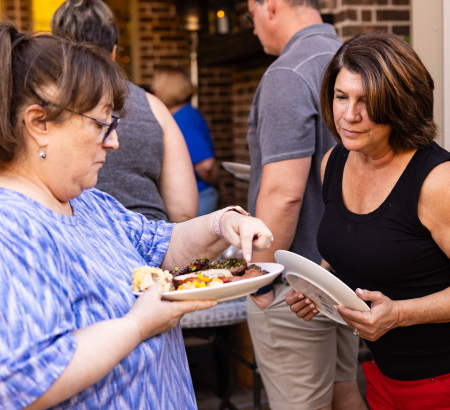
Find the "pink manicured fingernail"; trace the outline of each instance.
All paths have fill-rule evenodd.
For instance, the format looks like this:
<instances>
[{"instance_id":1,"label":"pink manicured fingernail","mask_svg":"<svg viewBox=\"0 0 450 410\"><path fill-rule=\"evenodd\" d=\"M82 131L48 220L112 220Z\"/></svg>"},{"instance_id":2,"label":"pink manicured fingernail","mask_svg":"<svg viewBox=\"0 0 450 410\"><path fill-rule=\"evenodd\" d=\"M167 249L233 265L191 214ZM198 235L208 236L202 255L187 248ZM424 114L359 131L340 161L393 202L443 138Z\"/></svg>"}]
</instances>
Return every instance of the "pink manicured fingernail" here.
<instances>
[{"instance_id":1,"label":"pink manicured fingernail","mask_svg":"<svg viewBox=\"0 0 450 410\"><path fill-rule=\"evenodd\" d=\"M314 308L312 312L316 314L317 313L319 312L315 309Z\"/></svg>"},{"instance_id":2,"label":"pink manicured fingernail","mask_svg":"<svg viewBox=\"0 0 450 410\"><path fill-rule=\"evenodd\" d=\"M312 302L307 298L305 301L306 304L310 304Z\"/></svg>"},{"instance_id":3,"label":"pink manicured fingernail","mask_svg":"<svg viewBox=\"0 0 450 410\"><path fill-rule=\"evenodd\" d=\"M359 288L355 291L359 294L362 295L363 294L363 290Z\"/></svg>"}]
</instances>

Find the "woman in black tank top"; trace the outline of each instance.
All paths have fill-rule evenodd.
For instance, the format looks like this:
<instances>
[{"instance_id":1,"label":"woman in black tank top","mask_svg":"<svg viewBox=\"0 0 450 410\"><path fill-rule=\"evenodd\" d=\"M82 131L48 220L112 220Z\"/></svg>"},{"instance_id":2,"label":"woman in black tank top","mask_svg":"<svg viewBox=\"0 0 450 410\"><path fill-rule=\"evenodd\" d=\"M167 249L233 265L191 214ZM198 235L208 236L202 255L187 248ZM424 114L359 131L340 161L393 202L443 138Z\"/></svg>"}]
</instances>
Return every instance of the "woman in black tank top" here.
<instances>
[{"instance_id":1,"label":"woman in black tank top","mask_svg":"<svg viewBox=\"0 0 450 410\"><path fill-rule=\"evenodd\" d=\"M325 211L318 233L318 246L322 256L333 268L337 277L356 290L357 295L371 306L370 312L358 312L338 306L340 314L355 333L365 339L375 359L364 366L367 382L367 399L372 409L450 408L450 153L433 142L437 128L433 120L433 80L412 48L394 35L383 33L372 33L358 36L346 42L331 61L325 73L321 93L322 116L339 144L325 156L322 166ZM293 291L285 299L297 316L310 320L314 315L310 306Z\"/></svg>"}]
</instances>

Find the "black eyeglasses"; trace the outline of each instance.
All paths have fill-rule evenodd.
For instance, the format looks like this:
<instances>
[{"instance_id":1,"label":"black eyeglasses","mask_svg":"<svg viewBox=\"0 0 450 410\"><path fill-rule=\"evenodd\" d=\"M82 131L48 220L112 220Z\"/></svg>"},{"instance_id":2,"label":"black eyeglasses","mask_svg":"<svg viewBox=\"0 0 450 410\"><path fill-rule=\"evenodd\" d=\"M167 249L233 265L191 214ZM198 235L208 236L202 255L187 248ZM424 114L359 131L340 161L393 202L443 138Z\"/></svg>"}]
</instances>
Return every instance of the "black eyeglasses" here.
<instances>
[{"instance_id":1,"label":"black eyeglasses","mask_svg":"<svg viewBox=\"0 0 450 410\"><path fill-rule=\"evenodd\" d=\"M103 121L83 114L73 111L69 109L65 109L65 110L77 115L87 118L95 122L96 122L104 127L107 127L105 134L103 135L102 144L104 144L108 141L110 137L112 132L117 128L120 121L120 117L112 116L113 119L111 123L108 123Z\"/></svg>"}]
</instances>

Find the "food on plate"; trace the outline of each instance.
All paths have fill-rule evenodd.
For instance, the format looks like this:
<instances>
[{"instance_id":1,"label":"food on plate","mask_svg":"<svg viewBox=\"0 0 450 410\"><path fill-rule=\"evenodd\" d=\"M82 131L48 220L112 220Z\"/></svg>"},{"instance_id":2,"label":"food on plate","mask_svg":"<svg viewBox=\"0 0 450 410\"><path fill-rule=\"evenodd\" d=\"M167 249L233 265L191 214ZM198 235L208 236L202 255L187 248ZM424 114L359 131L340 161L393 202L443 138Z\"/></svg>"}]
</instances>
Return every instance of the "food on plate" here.
<instances>
[{"instance_id":1,"label":"food on plate","mask_svg":"<svg viewBox=\"0 0 450 410\"><path fill-rule=\"evenodd\" d=\"M244 279L248 279L266 274L268 273L267 271L262 269L258 266L254 264L252 264L247 267L242 275L238 276L233 276L232 282L233 281L235 281Z\"/></svg>"},{"instance_id":2,"label":"food on plate","mask_svg":"<svg viewBox=\"0 0 450 410\"><path fill-rule=\"evenodd\" d=\"M234 276L239 276L243 275L247 267L247 262L243 259L234 258L230 258L222 261L216 261L212 262L209 266L209 269L229 269Z\"/></svg>"},{"instance_id":3,"label":"food on plate","mask_svg":"<svg viewBox=\"0 0 450 410\"><path fill-rule=\"evenodd\" d=\"M208 269L209 264L209 260L205 257L198 259L194 259L190 264L182 268L178 267L174 268L170 273L174 276L183 275L192 272L196 272Z\"/></svg>"},{"instance_id":4,"label":"food on plate","mask_svg":"<svg viewBox=\"0 0 450 410\"><path fill-rule=\"evenodd\" d=\"M220 285L229 281L233 276L229 269L213 269L211 270L207 270L194 273L190 273L173 277L173 282L176 290L182 290L191 289L209 286L215 286Z\"/></svg>"},{"instance_id":5,"label":"food on plate","mask_svg":"<svg viewBox=\"0 0 450 410\"><path fill-rule=\"evenodd\" d=\"M160 283L163 287L164 292L179 290L193 289L211 286L215 286L240 280L247 279L263 275L268 272L253 264L248 266L245 260L241 259L233 258L221 261L213 261L211 264L207 258L194 259L190 264L182 268L178 267L170 271L164 271L159 268L146 266L133 269L132 275L133 281L133 291L138 292L142 292L146 290L155 283Z\"/></svg>"},{"instance_id":6,"label":"food on plate","mask_svg":"<svg viewBox=\"0 0 450 410\"><path fill-rule=\"evenodd\" d=\"M137 268L133 269L132 274L132 281L133 291L138 292L142 292L146 290L153 285L157 283L161 284L164 292L170 291L174 290L173 277L167 270L164 271L158 267L144 266Z\"/></svg>"}]
</instances>

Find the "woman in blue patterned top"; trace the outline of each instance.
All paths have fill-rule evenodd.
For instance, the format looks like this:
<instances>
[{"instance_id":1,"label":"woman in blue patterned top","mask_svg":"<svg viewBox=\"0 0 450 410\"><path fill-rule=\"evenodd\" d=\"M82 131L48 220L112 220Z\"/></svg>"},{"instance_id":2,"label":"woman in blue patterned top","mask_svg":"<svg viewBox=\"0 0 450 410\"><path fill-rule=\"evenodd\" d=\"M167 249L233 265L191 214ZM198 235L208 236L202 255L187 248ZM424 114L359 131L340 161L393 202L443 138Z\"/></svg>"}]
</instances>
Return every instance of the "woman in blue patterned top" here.
<instances>
[{"instance_id":1,"label":"woman in blue patterned top","mask_svg":"<svg viewBox=\"0 0 450 410\"><path fill-rule=\"evenodd\" d=\"M195 256L215 257L229 246L227 242L240 246L249 260L253 249L263 249L270 244L271 233L261 221L235 212L220 211L178 225L149 221L144 216L129 211L108 195L93 188L107 152L119 147L115 130L119 120L110 116L114 110L120 112L127 94L123 74L111 60L93 45L74 43L51 35L29 36L18 32L12 24L2 23L0 27L0 193L0 260L0 407L6 409L196 409L196 404L178 321L184 313L213 306L215 301L166 302L161 300L161 289L158 284L136 299L130 287L132 269L143 265L160 266L165 269L188 263Z\"/></svg>"}]
</instances>

